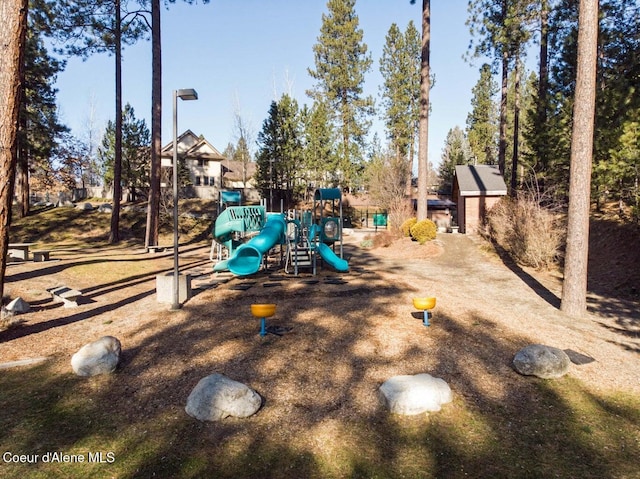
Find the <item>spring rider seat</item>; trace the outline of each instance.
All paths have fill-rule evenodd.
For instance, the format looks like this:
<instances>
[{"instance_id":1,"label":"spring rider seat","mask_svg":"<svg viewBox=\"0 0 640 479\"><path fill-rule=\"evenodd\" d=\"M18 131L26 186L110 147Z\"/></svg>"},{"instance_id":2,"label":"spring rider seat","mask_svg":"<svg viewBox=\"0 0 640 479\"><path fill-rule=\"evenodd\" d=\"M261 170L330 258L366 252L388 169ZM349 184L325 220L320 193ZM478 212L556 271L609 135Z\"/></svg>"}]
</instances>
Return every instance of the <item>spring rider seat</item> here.
<instances>
[{"instance_id":1,"label":"spring rider seat","mask_svg":"<svg viewBox=\"0 0 640 479\"><path fill-rule=\"evenodd\" d=\"M257 304L251 304L251 312L254 317L261 319L260 336L264 337L267 333L266 326L266 317L270 317L274 315L276 308L276 304L262 303Z\"/></svg>"},{"instance_id":2,"label":"spring rider seat","mask_svg":"<svg viewBox=\"0 0 640 479\"><path fill-rule=\"evenodd\" d=\"M430 326L429 319L429 311L435 307L436 303L436 297L420 297L418 298L413 298L413 306L417 309L423 311L423 325L427 327Z\"/></svg>"}]
</instances>

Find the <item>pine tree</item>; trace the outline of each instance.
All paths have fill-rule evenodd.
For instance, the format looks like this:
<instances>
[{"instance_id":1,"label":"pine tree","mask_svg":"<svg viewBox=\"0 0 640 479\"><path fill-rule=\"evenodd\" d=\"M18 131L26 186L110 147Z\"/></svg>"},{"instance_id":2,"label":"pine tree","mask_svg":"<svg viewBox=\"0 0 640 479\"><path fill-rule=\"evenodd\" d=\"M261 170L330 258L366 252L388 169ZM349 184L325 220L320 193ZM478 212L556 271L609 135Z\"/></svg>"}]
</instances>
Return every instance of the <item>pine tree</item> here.
<instances>
[{"instance_id":1,"label":"pine tree","mask_svg":"<svg viewBox=\"0 0 640 479\"><path fill-rule=\"evenodd\" d=\"M472 109L467 118L467 136L472 154L478 163L493 165L497 163L497 147L498 117L496 105L494 98L498 90L498 86L494 81L490 65L484 64L480 69L480 77L472 91L473 96L471 102Z\"/></svg>"},{"instance_id":2,"label":"pine tree","mask_svg":"<svg viewBox=\"0 0 640 479\"><path fill-rule=\"evenodd\" d=\"M161 130L162 120L162 57L161 34L161 21L160 0L138 0L141 10L137 12L142 16L148 15L148 3L150 3L150 24L152 48L152 82L151 129L151 158L149 178L150 182L145 239L145 247L158 246L161 176L161 164L162 134ZM174 3L177 0L165 0L163 4ZM185 0L187 4L192 4L196 0ZM202 0L205 5L210 0Z\"/></svg>"},{"instance_id":3,"label":"pine tree","mask_svg":"<svg viewBox=\"0 0 640 479\"><path fill-rule=\"evenodd\" d=\"M419 136L418 157L418 192L417 219L420 221L427 219L428 211L427 199L428 197L428 182L429 170L428 149L429 113L430 109L429 96L431 86L430 71L430 26L431 22L430 11L430 0L422 0L422 30L421 53L420 80ZM412 4L416 1L412 0Z\"/></svg>"},{"instance_id":4,"label":"pine tree","mask_svg":"<svg viewBox=\"0 0 640 479\"><path fill-rule=\"evenodd\" d=\"M624 191L619 182L619 176L611 172L618 169L617 159L613 159L611 153L622 148L620 142L626 122L634 121L634 114L640 106L640 97L636 94L640 75L640 64L637 60L637 53L640 49L640 32L637 27L640 20L640 11L635 0L601 0L598 47L597 87L594 142L593 148L594 166L592 181L592 194L597 206L609 200L634 202L632 198L622 199L618 193ZM559 199L566 201L568 194L572 115L575 93L578 23L578 2L561 1L552 3L549 19L550 66L549 89L547 96L547 117L543 123L538 122L533 137L532 146L535 150L538 162L536 166L537 174L543 179L545 188L556 192Z\"/></svg>"},{"instance_id":5,"label":"pine tree","mask_svg":"<svg viewBox=\"0 0 640 479\"><path fill-rule=\"evenodd\" d=\"M323 14L323 20L318 41L313 48L315 60L315 69L308 69L309 73L317 82L313 90L306 92L316 101L325 102L334 113L333 122L339 132L338 153L340 160L339 168L343 187L349 189L355 183L362 159L362 151L373 111L373 97L363 97L363 88L365 73L369 71L372 61L371 56L367 52L367 45L363 43L363 32L359 27L359 22L355 10L355 0L329 0L327 4L329 14Z\"/></svg>"},{"instance_id":6,"label":"pine tree","mask_svg":"<svg viewBox=\"0 0 640 479\"><path fill-rule=\"evenodd\" d=\"M519 184L514 184L510 191L515 194L519 186L525 179L521 173L531 165L532 153L529 141L532 128L531 122L534 120L536 95L535 88L538 79L532 72L526 82L516 81L515 77L517 73L514 69L510 74L509 79L507 110L507 136L512 139L507 145L506 154L508 158L516 159L515 163L516 171L513 171L514 162L507 164L505 170L505 176L513 181L519 180ZM523 112L518 119L518 127L516 131L516 110ZM516 101L520 102L518 108L514 105Z\"/></svg>"},{"instance_id":7,"label":"pine tree","mask_svg":"<svg viewBox=\"0 0 640 479\"><path fill-rule=\"evenodd\" d=\"M57 10L55 15L57 22L55 31L58 38L65 42L63 50L67 54L80 56L85 58L94 53L108 52L114 54L115 62L115 152L113 194L113 205L109 241L111 243L119 243L119 222L121 195L122 141L122 46L133 43L146 34L148 26L143 17L132 11L123 10L129 4L120 0L65 0L57 3Z\"/></svg>"},{"instance_id":8,"label":"pine tree","mask_svg":"<svg viewBox=\"0 0 640 479\"><path fill-rule=\"evenodd\" d=\"M506 169L507 131L507 97L509 72L512 67L516 69L515 81L519 80L518 70L523 50L530 37L529 25L532 0L470 0L468 9L470 16L467 22L473 37L478 37L477 43L471 47L473 57L486 55L501 65L501 89L498 158L498 165L503 175ZM516 97L514 104L514 117L517 124L519 115L519 101ZM512 167L517 164L517 148L513 148ZM516 137L520 134L516 125L514 133Z\"/></svg>"},{"instance_id":9,"label":"pine tree","mask_svg":"<svg viewBox=\"0 0 640 479\"><path fill-rule=\"evenodd\" d=\"M20 108L21 84L21 71L23 63L27 25L27 16L28 4L27 0L0 2L0 23L2 27L0 31L0 298L3 294L7 252L9 243L9 229L11 222L11 214L16 166L18 113Z\"/></svg>"},{"instance_id":10,"label":"pine tree","mask_svg":"<svg viewBox=\"0 0 640 479\"><path fill-rule=\"evenodd\" d=\"M18 155L16 177L16 195L19 201L18 214L22 217L28 215L30 199L29 170L49 170L42 164L50 163L52 154L58 140L68 129L59 122L57 112L55 83L57 74L64 68L64 63L51 57L45 48L41 33L43 27L38 24L39 12L31 10L28 21L29 25L25 44L24 87L19 117Z\"/></svg>"},{"instance_id":11,"label":"pine tree","mask_svg":"<svg viewBox=\"0 0 640 479\"><path fill-rule=\"evenodd\" d=\"M610 149L608 158L598 160L594 168L594 176L593 181L599 193L605 192L606 197L618 200L618 209L623 217L625 204L632 206L634 214L632 215L637 221L640 204L640 193L639 189L640 177L640 110L635 110L635 120L629 120L622 125L622 130L615 148Z\"/></svg>"},{"instance_id":12,"label":"pine tree","mask_svg":"<svg viewBox=\"0 0 640 479\"><path fill-rule=\"evenodd\" d=\"M122 169L121 182L129 189L131 201L136 201L136 192L148 183L150 139L150 133L145 120L136 118L134 108L127 103L123 111L122 138ZM114 168L115 158L115 125L113 121L109 121L98 153L103 165L103 172L105 184L112 184L115 180Z\"/></svg>"},{"instance_id":13,"label":"pine tree","mask_svg":"<svg viewBox=\"0 0 640 479\"><path fill-rule=\"evenodd\" d=\"M473 155L468 141L463 131L459 126L456 126L448 132L441 158L441 164L438 173L441 181L440 190L452 192L453 181L456 165L470 165L473 161Z\"/></svg>"},{"instance_id":14,"label":"pine tree","mask_svg":"<svg viewBox=\"0 0 640 479\"><path fill-rule=\"evenodd\" d=\"M415 142L418 119L420 83L420 35L411 21L403 35L395 23L391 25L386 37L386 41L380 61L380 69L384 82L381 88L382 104L384 111L383 116L392 148L398 159L412 159L411 155Z\"/></svg>"},{"instance_id":15,"label":"pine tree","mask_svg":"<svg viewBox=\"0 0 640 479\"><path fill-rule=\"evenodd\" d=\"M145 248L158 245L160 214L161 184L162 112L162 64L161 41L161 21L160 0L150 0L152 59L151 126L151 142L149 184L149 195L147 207L147 217L145 235Z\"/></svg>"},{"instance_id":16,"label":"pine tree","mask_svg":"<svg viewBox=\"0 0 640 479\"><path fill-rule=\"evenodd\" d=\"M569 316L580 317L586 310L588 248L589 236L590 184L592 160L596 89L596 76L598 25L598 0L581 0L579 8L579 26L576 88L571 149L570 198L568 211L567 238L561 308Z\"/></svg>"},{"instance_id":17,"label":"pine tree","mask_svg":"<svg viewBox=\"0 0 640 479\"><path fill-rule=\"evenodd\" d=\"M289 194L299 192L303 186L299 181L297 173L303 156L302 151L302 138L300 116L297 102L287 95L283 95L278 102L272 101L268 117L263 123L263 127L258 136L257 171L256 175L257 185L262 192L263 197L269 198L269 208L274 209L274 190Z\"/></svg>"},{"instance_id":18,"label":"pine tree","mask_svg":"<svg viewBox=\"0 0 640 479\"><path fill-rule=\"evenodd\" d=\"M337 157L335 150L336 134L331 122L329 110L326 104L322 102L315 102L311 109L303 108L301 115L303 123L303 163L302 172L306 186L305 197L312 193L315 188L334 186L338 185L339 179L336 174L337 170Z\"/></svg>"}]
</instances>

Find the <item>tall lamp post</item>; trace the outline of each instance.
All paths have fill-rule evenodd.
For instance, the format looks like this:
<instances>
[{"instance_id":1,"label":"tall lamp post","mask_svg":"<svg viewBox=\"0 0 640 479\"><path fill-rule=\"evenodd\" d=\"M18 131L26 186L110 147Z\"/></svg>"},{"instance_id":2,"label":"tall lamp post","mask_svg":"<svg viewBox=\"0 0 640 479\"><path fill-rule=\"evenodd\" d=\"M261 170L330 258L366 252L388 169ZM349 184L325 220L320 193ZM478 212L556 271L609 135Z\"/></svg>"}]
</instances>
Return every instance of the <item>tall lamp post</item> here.
<instances>
[{"instance_id":1,"label":"tall lamp post","mask_svg":"<svg viewBox=\"0 0 640 479\"><path fill-rule=\"evenodd\" d=\"M173 91L173 256L174 262L173 285L173 300L170 310L179 310L181 306L179 299L179 260L178 249L179 245L178 240L178 167L177 134L178 129L177 120L177 99L188 100L198 100L197 92L193 89L180 89Z\"/></svg>"}]
</instances>

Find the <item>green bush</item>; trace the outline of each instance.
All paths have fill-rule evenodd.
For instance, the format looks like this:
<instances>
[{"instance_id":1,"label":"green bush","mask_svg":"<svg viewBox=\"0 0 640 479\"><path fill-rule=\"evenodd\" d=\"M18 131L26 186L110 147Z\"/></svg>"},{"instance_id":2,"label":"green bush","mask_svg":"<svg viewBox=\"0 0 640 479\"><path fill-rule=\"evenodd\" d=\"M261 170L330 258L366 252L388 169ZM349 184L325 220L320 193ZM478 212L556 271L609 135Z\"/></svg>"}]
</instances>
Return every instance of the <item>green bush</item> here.
<instances>
[{"instance_id":1,"label":"green bush","mask_svg":"<svg viewBox=\"0 0 640 479\"><path fill-rule=\"evenodd\" d=\"M411 237L419 243L423 244L436 238L436 234L437 230L436 224L432 221L427 219L416 222L410 229Z\"/></svg>"},{"instance_id":2,"label":"green bush","mask_svg":"<svg viewBox=\"0 0 640 479\"><path fill-rule=\"evenodd\" d=\"M411 236L411 229L417 222L417 218L413 217L406 220L401 224L400 229L403 235L403 236L407 237Z\"/></svg>"}]
</instances>

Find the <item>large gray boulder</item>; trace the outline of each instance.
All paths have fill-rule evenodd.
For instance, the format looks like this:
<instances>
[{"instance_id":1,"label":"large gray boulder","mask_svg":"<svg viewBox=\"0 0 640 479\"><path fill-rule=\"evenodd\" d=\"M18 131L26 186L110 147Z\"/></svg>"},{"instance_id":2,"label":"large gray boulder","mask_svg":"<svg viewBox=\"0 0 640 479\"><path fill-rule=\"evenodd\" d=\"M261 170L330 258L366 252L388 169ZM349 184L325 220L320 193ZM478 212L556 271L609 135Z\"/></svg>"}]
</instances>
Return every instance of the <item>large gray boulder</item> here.
<instances>
[{"instance_id":1,"label":"large gray boulder","mask_svg":"<svg viewBox=\"0 0 640 479\"><path fill-rule=\"evenodd\" d=\"M92 211L94 208L92 204L88 202L84 202L86 203L78 203L76 206L77 209L85 210L86 211Z\"/></svg>"},{"instance_id":2,"label":"large gray boulder","mask_svg":"<svg viewBox=\"0 0 640 479\"><path fill-rule=\"evenodd\" d=\"M558 378L563 376L568 372L571 361L568 355L562 350L558 348L537 344L527 346L518 352L517 352L513 360L513 366L518 373L525 375L531 375L546 379Z\"/></svg>"},{"instance_id":3,"label":"large gray boulder","mask_svg":"<svg viewBox=\"0 0 640 479\"><path fill-rule=\"evenodd\" d=\"M121 344L119 340L112 336L105 336L93 342L85 345L77 352L72 356L71 363L73 371L78 375L87 377L101 374L112 373L116 368L119 361L121 350Z\"/></svg>"},{"instance_id":4,"label":"large gray boulder","mask_svg":"<svg viewBox=\"0 0 640 479\"><path fill-rule=\"evenodd\" d=\"M434 412L441 410L441 405L453 401L452 392L449 386L443 379L434 377L425 373L414 375L404 375L392 377L382 384L379 390L379 396L384 405L393 413L404 415L415 415L430 411Z\"/></svg>"},{"instance_id":5,"label":"large gray boulder","mask_svg":"<svg viewBox=\"0 0 640 479\"><path fill-rule=\"evenodd\" d=\"M242 418L251 416L257 412L261 406L262 402L261 396L251 388L239 382L232 380L221 374L215 373L200 380L188 397L185 410L190 416L203 421L217 421L230 416Z\"/></svg>"}]
</instances>

